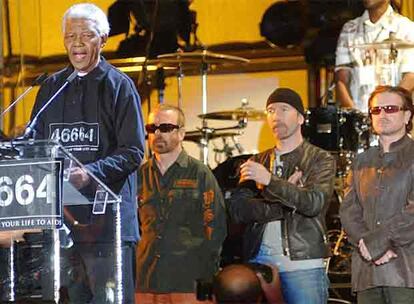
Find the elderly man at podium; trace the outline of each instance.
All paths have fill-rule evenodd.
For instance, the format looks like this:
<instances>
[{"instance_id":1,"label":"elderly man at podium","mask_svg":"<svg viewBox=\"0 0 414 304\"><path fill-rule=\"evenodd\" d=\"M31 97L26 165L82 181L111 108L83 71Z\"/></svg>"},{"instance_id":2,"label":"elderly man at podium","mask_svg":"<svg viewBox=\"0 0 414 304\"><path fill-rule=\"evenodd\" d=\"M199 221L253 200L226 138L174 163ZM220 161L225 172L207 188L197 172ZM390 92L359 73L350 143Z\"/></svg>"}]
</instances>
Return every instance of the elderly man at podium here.
<instances>
[{"instance_id":1,"label":"elderly man at podium","mask_svg":"<svg viewBox=\"0 0 414 304\"><path fill-rule=\"evenodd\" d=\"M33 129L34 139L56 139L79 160L85 165L87 170L104 183L115 193L123 197L120 205L122 262L121 266L123 295L122 303L134 303L134 279L135 247L139 238L136 196L136 171L142 160L144 153L144 130L139 96L132 80L107 62L100 54L107 40L109 32L109 24L105 13L93 4L75 4L67 10L63 17L63 41L70 63L67 67L49 77L40 88L32 114L32 120L36 117ZM70 303L108 303L112 297L108 292L114 284L114 247L115 233L114 228L115 208L108 206L104 215L97 215L92 212L91 205L65 207L66 224L70 229L74 244L66 253L72 258L78 258L84 270L84 280L80 282L72 272L74 282L65 282ZM79 167L71 167L70 172L70 180L77 189L88 189L92 177ZM43 111L40 115L36 116L45 104L66 82L70 82ZM72 132L81 133L85 136L63 136Z\"/></svg>"}]
</instances>

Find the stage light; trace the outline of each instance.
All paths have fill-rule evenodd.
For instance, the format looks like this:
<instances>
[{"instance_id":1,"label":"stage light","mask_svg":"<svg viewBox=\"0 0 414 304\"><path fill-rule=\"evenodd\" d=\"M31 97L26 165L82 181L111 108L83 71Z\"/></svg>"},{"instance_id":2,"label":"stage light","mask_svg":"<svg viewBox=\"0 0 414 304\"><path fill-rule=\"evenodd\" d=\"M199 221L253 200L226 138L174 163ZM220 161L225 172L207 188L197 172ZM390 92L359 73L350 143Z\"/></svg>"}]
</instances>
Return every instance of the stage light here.
<instances>
[{"instance_id":1,"label":"stage light","mask_svg":"<svg viewBox=\"0 0 414 304\"><path fill-rule=\"evenodd\" d=\"M361 0L302 0L300 1L279 1L269 7L264 14L260 26L260 30L261 34L267 41L276 46L284 48L292 46L303 46L305 50L305 58L308 63L324 63L333 64L335 56L336 43L341 29L345 22L362 14L364 8Z\"/></svg>"},{"instance_id":2,"label":"stage light","mask_svg":"<svg viewBox=\"0 0 414 304\"><path fill-rule=\"evenodd\" d=\"M184 0L118 0L111 5L108 11L108 17L111 27L110 36L121 34L125 34L127 36L120 44L117 51L118 55L122 57L141 56L149 55L149 58L155 58L160 54L175 52L179 48L186 48L190 42L190 38L195 22L195 13L189 9L189 0ZM131 20L131 16L133 16L135 23L134 29L130 29ZM185 45L179 45L178 38L184 41Z\"/></svg>"},{"instance_id":3,"label":"stage light","mask_svg":"<svg viewBox=\"0 0 414 304\"><path fill-rule=\"evenodd\" d=\"M302 4L296 1L294 2L278 2L270 6L266 11L262 18L260 25L260 32L262 36L266 38L268 42L283 48L300 45L303 40L305 33L305 23Z\"/></svg>"}]
</instances>

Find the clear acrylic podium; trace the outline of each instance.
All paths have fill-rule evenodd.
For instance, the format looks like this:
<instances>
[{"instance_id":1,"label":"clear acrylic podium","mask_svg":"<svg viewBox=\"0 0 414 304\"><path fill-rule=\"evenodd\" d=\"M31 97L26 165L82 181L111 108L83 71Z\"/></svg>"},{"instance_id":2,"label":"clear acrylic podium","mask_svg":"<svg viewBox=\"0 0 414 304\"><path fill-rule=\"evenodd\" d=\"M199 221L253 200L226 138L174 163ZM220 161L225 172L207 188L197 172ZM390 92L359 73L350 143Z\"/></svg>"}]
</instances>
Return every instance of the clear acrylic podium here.
<instances>
[{"instance_id":1,"label":"clear acrylic podium","mask_svg":"<svg viewBox=\"0 0 414 304\"><path fill-rule=\"evenodd\" d=\"M45 141L13 141L0 143L0 303L87 303L88 296L74 301L67 301L68 294L92 294L94 285L87 273L82 257L73 253L73 249L79 243L90 245L91 250L98 250L94 244L99 243L100 236L111 234L112 239L109 257L113 260L113 269L105 269L111 275L104 287L105 299L98 301L104 303L122 303L123 284L122 279L121 231L120 208L121 197L117 195L95 176L70 153L57 142ZM88 180L87 186L77 183L73 173L75 167L87 172Z\"/></svg>"}]
</instances>

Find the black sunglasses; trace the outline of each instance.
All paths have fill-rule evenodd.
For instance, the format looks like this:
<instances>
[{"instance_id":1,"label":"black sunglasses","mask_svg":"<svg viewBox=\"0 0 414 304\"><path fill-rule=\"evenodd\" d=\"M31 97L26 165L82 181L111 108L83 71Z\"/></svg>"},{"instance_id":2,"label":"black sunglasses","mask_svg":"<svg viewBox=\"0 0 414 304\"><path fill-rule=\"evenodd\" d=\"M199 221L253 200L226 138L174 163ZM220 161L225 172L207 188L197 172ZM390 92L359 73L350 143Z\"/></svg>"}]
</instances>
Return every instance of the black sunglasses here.
<instances>
[{"instance_id":1,"label":"black sunglasses","mask_svg":"<svg viewBox=\"0 0 414 304\"><path fill-rule=\"evenodd\" d=\"M373 115L379 115L381 112L381 110L385 110L383 111L388 114L396 113L400 111L403 111L404 109L403 107L396 105L388 105L384 106L378 106L372 107L369 109L369 113Z\"/></svg>"},{"instance_id":2,"label":"black sunglasses","mask_svg":"<svg viewBox=\"0 0 414 304\"><path fill-rule=\"evenodd\" d=\"M160 125L150 124L145 125L145 129L147 133L151 134L156 132L157 128L161 133L169 133L173 131L175 129L180 129L180 126L174 124L166 123L161 123Z\"/></svg>"}]
</instances>

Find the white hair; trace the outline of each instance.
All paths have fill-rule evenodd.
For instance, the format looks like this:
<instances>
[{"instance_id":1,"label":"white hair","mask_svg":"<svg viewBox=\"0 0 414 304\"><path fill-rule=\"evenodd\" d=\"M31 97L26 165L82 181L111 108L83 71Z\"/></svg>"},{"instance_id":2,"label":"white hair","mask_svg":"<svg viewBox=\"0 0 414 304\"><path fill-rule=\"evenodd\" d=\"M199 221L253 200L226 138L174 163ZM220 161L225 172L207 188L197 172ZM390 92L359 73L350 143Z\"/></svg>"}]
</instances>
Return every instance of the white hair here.
<instances>
[{"instance_id":1,"label":"white hair","mask_svg":"<svg viewBox=\"0 0 414 304\"><path fill-rule=\"evenodd\" d=\"M106 15L100 8L93 4L89 3L79 3L81 4L76 4L70 7L65 13L63 17L62 24L62 30L65 34L65 24L66 20L71 18L80 19L87 19L93 21L98 32L100 36L107 35L109 34L110 28L108 20Z\"/></svg>"}]
</instances>

